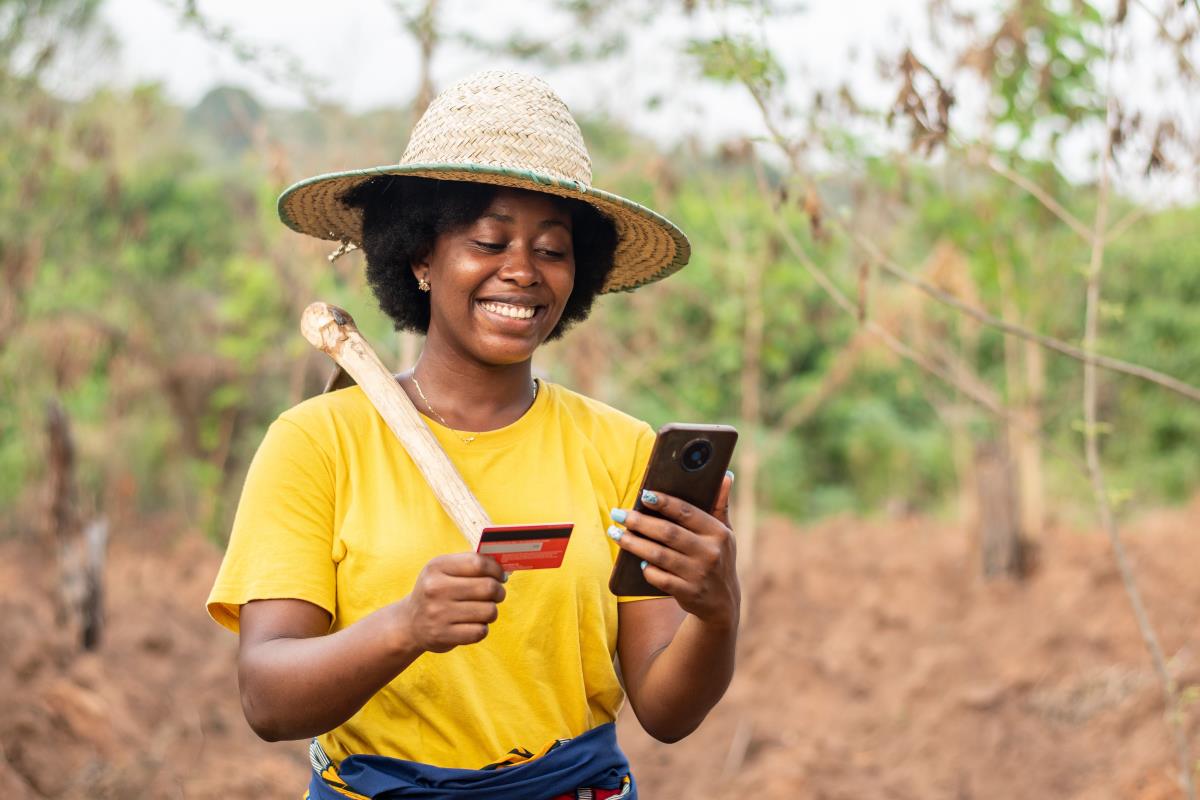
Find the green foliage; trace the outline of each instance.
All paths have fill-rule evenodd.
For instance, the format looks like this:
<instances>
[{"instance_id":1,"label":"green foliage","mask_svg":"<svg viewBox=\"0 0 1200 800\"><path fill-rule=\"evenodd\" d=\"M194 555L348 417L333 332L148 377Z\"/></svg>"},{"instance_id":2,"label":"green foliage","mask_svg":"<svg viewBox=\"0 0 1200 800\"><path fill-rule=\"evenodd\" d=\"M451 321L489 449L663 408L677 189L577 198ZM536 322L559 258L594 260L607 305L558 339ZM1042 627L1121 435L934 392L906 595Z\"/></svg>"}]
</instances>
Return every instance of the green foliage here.
<instances>
[{"instance_id":1,"label":"green foliage","mask_svg":"<svg viewBox=\"0 0 1200 800\"><path fill-rule=\"evenodd\" d=\"M704 76L720 82L731 83L744 82L750 86L768 90L782 83L784 74L772 51L763 44L750 36L729 34L709 39L693 39L687 44L686 52L696 59Z\"/></svg>"},{"instance_id":2,"label":"green foliage","mask_svg":"<svg viewBox=\"0 0 1200 800\"><path fill-rule=\"evenodd\" d=\"M1154 216L1109 247L1105 275L1106 295L1123 309L1121 319L1105 321L1101 334L1113 355L1148 365L1193 384L1200 383L1200 355L1195 344L1200 341L1200 238L1196 233L1194 208ZM1114 435L1104 439L1104 455L1139 497L1164 497L1176 501L1185 499L1200 481L1200 407L1182 401L1144 383L1126 378L1105 377L1102 387L1104 408L1128 410L1114 421Z\"/></svg>"},{"instance_id":3,"label":"green foliage","mask_svg":"<svg viewBox=\"0 0 1200 800\"><path fill-rule=\"evenodd\" d=\"M44 403L60 397L73 419L85 495L98 500L118 478L132 482L136 513L175 513L217 540L223 535L246 467L266 425L283 409L317 390L327 371L295 331L300 308L317 297L347 306L386 361L397 364L400 344L363 285L361 255L348 255L331 268L321 248L284 230L274 216L283 160L289 176L396 160L410 122L406 114L281 111L264 108L242 90L216 89L191 111L176 108L152 85L123 92L103 89L74 104L49 96L28 74L15 81L10 46L0 105L0 145L9 161L0 178L0 321L16 334L0 342L0 513L33 507L42 481ZM690 234L692 263L669 281L599 301L594 317L548 351L554 375L655 424L678 419L733 422L761 453L760 489L767 508L802 517L886 508L936 508L956 490L955 441L947 420L970 406L959 393L885 350L819 288L776 226L777 213L802 250L852 299L861 290L869 318L925 352L954 356L1004 403L1019 404L1028 390L1013 374L1025 366L1013 344L875 273L860 287L861 254L838 230L819 226L806 201L787 195L782 177L736 151L665 153L608 118L582 119L599 185L659 209ZM1086 245L1030 195L949 151L941 164L920 164L866 147L850 126L822 131L838 168L819 176L818 211L859 203L865 229L901 263L961 297L1067 341L1079 340ZM1108 248L1102 331L1104 351L1200 383L1200 246L1191 209L1149 214ZM1096 16L1090 5L1074 15L1058 5L1022 3L1009 8L988 73L998 120L1028 141L1042 124L1085 122L1095 117ZM1200 486L1200 410L1142 381L1101 373L1103 445L1113 484L1141 503L1180 499ZM692 39L687 49L707 78L773 93L787 78L774 54L753 36ZM1080 370L1076 361L1047 356L1042 414L1049 445L1078 453ZM1095 206L1095 188L1068 184L1050 160L1030 161L1015 148L1008 154L1021 171L1085 219ZM24 17L43 21L93 13L95 3L0 4L0 42ZM1059 498L1086 497L1087 485L1067 469L1051 470L1051 488ZM980 441L999 436L996 422L975 411L957 431ZM756 359L759 403L755 412L744 393L751 358ZM567 2L567 15L612 14L591 2ZM591 56L564 39L551 49L569 61ZM750 334L754 315L761 314L761 341Z\"/></svg>"},{"instance_id":4,"label":"green foliage","mask_svg":"<svg viewBox=\"0 0 1200 800\"><path fill-rule=\"evenodd\" d=\"M1038 127L1047 129L1053 143L1071 126L1087 119L1103 119L1104 102L1097 88L1096 76L1103 65L1103 13L1090 3L1014 3L1002 15L999 27L977 58L991 67L986 76L991 82L994 101L994 115L1000 127L1009 126L1015 131L1014 141L1019 144L1028 141Z\"/></svg>"}]
</instances>

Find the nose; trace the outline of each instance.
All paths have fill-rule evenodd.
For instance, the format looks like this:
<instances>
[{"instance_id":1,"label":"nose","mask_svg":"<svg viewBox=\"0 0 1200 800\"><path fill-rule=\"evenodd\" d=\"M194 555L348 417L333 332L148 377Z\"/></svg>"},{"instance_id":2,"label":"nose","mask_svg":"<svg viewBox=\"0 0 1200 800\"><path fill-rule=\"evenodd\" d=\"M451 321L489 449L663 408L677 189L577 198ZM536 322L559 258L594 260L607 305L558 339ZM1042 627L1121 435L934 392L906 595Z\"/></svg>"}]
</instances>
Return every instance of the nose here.
<instances>
[{"instance_id":1,"label":"nose","mask_svg":"<svg viewBox=\"0 0 1200 800\"><path fill-rule=\"evenodd\" d=\"M498 272L498 277L521 287L527 287L540 284L541 278L531 246L514 241L506 251L506 257Z\"/></svg>"}]
</instances>

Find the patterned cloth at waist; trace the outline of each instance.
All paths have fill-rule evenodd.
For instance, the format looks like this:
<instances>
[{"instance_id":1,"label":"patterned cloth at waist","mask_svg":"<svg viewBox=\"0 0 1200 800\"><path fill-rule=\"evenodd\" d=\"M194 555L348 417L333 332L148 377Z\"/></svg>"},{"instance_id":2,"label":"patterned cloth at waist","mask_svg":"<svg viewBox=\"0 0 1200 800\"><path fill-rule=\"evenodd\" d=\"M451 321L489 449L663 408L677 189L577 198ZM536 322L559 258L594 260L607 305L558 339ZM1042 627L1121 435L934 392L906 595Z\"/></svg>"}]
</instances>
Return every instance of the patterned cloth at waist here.
<instances>
[{"instance_id":1,"label":"patterned cloth at waist","mask_svg":"<svg viewBox=\"0 0 1200 800\"><path fill-rule=\"evenodd\" d=\"M314 741L310 753L314 764L307 797L311 800L344 800L348 798L382 800L394 798L486 798L490 800L525 800L588 797L598 800L609 797L636 800L637 793L626 758L617 744L614 723L606 723L550 749L535 759L502 768L478 770L445 768L383 756L353 755L334 766Z\"/></svg>"}]
</instances>

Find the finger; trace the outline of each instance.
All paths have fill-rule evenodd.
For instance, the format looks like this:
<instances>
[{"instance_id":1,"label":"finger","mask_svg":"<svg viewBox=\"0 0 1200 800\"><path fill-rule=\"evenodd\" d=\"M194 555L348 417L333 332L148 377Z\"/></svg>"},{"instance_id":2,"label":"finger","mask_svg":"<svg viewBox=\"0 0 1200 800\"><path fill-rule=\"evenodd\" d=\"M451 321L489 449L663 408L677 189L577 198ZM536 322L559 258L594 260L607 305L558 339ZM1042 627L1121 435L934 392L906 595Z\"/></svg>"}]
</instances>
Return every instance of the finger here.
<instances>
[{"instance_id":1,"label":"finger","mask_svg":"<svg viewBox=\"0 0 1200 800\"><path fill-rule=\"evenodd\" d=\"M727 471L724 478L712 511L712 515L720 522L727 527L731 526L729 512L730 498L734 477L732 471Z\"/></svg>"},{"instance_id":2,"label":"finger","mask_svg":"<svg viewBox=\"0 0 1200 800\"><path fill-rule=\"evenodd\" d=\"M614 521L624 524L625 528L657 542L685 555L695 554L703 545L703 540L695 533L669 520L636 511L625 511L621 509L613 509L611 515Z\"/></svg>"},{"instance_id":3,"label":"finger","mask_svg":"<svg viewBox=\"0 0 1200 800\"><path fill-rule=\"evenodd\" d=\"M675 574L646 561L646 566L642 567L642 572L649 584L672 596L677 598L689 589L690 585L687 581Z\"/></svg>"},{"instance_id":4,"label":"finger","mask_svg":"<svg viewBox=\"0 0 1200 800\"><path fill-rule=\"evenodd\" d=\"M488 624L473 622L452 625L447 629L445 637L448 642L454 645L471 644L481 641L488 635L489 629Z\"/></svg>"},{"instance_id":5,"label":"finger","mask_svg":"<svg viewBox=\"0 0 1200 800\"><path fill-rule=\"evenodd\" d=\"M642 492L640 500L645 508L650 509L686 529L700 535L714 535L725 529L725 525L708 512L700 509L680 499L667 494L648 490Z\"/></svg>"},{"instance_id":6,"label":"finger","mask_svg":"<svg viewBox=\"0 0 1200 800\"><path fill-rule=\"evenodd\" d=\"M470 623L489 624L497 620L499 612L497 604L493 602L465 601L451 604L447 619L449 623L453 625Z\"/></svg>"},{"instance_id":7,"label":"finger","mask_svg":"<svg viewBox=\"0 0 1200 800\"><path fill-rule=\"evenodd\" d=\"M463 577L490 577L502 582L504 581L504 570L495 559L488 556L476 553L465 552L435 558L444 574Z\"/></svg>"},{"instance_id":8,"label":"finger","mask_svg":"<svg viewBox=\"0 0 1200 800\"><path fill-rule=\"evenodd\" d=\"M444 591L440 596L456 602L483 601L494 603L502 602L506 596L506 588L501 582L491 577L466 577L453 576L445 578Z\"/></svg>"},{"instance_id":9,"label":"finger","mask_svg":"<svg viewBox=\"0 0 1200 800\"><path fill-rule=\"evenodd\" d=\"M694 575L697 571L692 559L652 539L642 536L631 530L621 531L615 528L610 528L609 536L616 540L620 548L627 551L639 559L671 573L679 575Z\"/></svg>"}]
</instances>

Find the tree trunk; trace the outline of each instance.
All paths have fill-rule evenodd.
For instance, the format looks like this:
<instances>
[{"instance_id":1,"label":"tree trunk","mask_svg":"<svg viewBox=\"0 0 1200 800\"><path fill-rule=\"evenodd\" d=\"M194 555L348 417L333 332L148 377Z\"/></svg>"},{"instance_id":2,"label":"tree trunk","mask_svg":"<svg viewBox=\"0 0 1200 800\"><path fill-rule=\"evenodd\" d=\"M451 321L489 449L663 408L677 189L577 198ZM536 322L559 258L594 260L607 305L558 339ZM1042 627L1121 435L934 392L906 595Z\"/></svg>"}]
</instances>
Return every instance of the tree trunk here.
<instances>
[{"instance_id":1,"label":"tree trunk","mask_svg":"<svg viewBox=\"0 0 1200 800\"><path fill-rule=\"evenodd\" d=\"M48 524L58 562L59 576L56 616L60 625L66 626L80 637L81 646L89 651L98 647L103 623L103 577L108 527L103 519L93 520L84 530L78 505L75 481L75 452L67 415L56 400L47 407L48 461L50 474Z\"/></svg>"},{"instance_id":2,"label":"tree trunk","mask_svg":"<svg viewBox=\"0 0 1200 800\"><path fill-rule=\"evenodd\" d=\"M761 461L759 433L762 428L762 368L761 361L764 337L763 274L765 267L763 255L748 256L742 247L733 249L744 271L745 317L742 341L742 364L740 378L740 417L746 427L740 438L737 479L739 500L734 508L734 528L738 537L738 565L744 587L742 613L743 619L748 618L750 604L749 579L754 573L758 528L758 477Z\"/></svg>"},{"instance_id":3,"label":"tree trunk","mask_svg":"<svg viewBox=\"0 0 1200 800\"><path fill-rule=\"evenodd\" d=\"M1019 493L1021 504L1021 528L1023 535L1036 539L1042 533L1045 523L1045 495L1043 461L1042 411L1045 388L1045 353L1040 346L1032 342L1026 342L1024 346L1025 378L1025 393L1017 413L1023 428L1016 437L1014 450L1019 481Z\"/></svg>"},{"instance_id":4,"label":"tree trunk","mask_svg":"<svg viewBox=\"0 0 1200 800\"><path fill-rule=\"evenodd\" d=\"M417 40L419 51L418 92L413 103L413 122L420 118L435 96L432 80L432 62L435 49L439 41L437 19L439 0L427 0L419 13L408 22L409 30Z\"/></svg>"},{"instance_id":5,"label":"tree trunk","mask_svg":"<svg viewBox=\"0 0 1200 800\"><path fill-rule=\"evenodd\" d=\"M1001 437L994 441L981 444L975 453L975 471L978 502L978 532L984 578L1008 577L1018 579L1022 577L1022 542L1019 527L1019 510L1013 464L1008 454L1005 439Z\"/></svg>"},{"instance_id":6,"label":"tree trunk","mask_svg":"<svg viewBox=\"0 0 1200 800\"><path fill-rule=\"evenodd\" d=\"M1042 461L1041 408L1044 391L1044 353L1040 346L1030 341L1020 342L1012 337L1004 337L1005 372L1009 407L1018 424L1008 426L1008 447L1013 456L1018 490L1018 520L1023 536L1035 537L1040 534L1044 523L1044 495ZM1015 300L1015 287L1010 266L1002 259L998 265L1002 310L1006 318L1019 324L1026 323Z\"/></svg>"}]
</instances>

